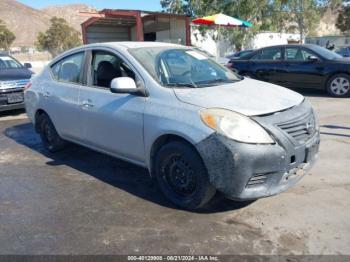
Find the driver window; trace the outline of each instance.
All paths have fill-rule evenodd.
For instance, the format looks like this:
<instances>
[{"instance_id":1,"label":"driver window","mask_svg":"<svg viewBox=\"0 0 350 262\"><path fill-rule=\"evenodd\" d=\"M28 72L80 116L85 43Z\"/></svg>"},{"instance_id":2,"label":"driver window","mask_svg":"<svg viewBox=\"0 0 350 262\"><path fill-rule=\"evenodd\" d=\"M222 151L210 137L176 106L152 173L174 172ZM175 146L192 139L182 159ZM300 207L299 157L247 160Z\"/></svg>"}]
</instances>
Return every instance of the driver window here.
<instances>
[{"instance_id":1,"label":"driver window","mask_svg":"<svg viewBox=\"0 0 350 262\"><path fill-rule=\"evenodd\" d=\"M114 54L104 51L94 51L93 53L91 70L92 68L92 85L96 87L104 88L109 89L112 81L114 78L123 77L129 77L135 80L136 84L139 86L140 82L133 71L130 68L121 58Z\"/></svg>"},{"instance_id":2,"label":"driver window","mask_svg":"<svg viewBox=\"0 0 350 262\"><path fill-rule=\"evenodd\" d=\"M308 60L310 56L314 56L313 54L305 50L298 47L288 47L286 48L285 49L285 59L289 61L306 61Z\"/></svg>"},{"instance_id":3,"label":"driver window","mask_svg":"<svg viewBox=\"0 0 350 262\"><path fill-rule=\"evenodd\" d=\"M301 51L303 58L304 61L306 61L310 59L310 57L317 57L317 56L310 52L306 50L302 49Z\"/></svg>"}]
</instances>

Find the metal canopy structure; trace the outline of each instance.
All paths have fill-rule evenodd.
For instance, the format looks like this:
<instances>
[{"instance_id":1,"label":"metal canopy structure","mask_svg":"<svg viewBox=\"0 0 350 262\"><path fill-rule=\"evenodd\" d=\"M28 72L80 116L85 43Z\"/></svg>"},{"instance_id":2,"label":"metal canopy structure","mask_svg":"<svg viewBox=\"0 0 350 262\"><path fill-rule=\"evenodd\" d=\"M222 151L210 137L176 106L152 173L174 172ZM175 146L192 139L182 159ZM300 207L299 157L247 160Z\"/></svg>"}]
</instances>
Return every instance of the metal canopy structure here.
<instances>
[{"instance_id":1,"label":"metal canopy structure","mask_svg":"<svg viewBox=\"0 0 350 262\"><path fill-rule=\"evenodd\" d=\"M109 41L145 41L148 34L156 34L156 41L173 42L177 42L180 38L182 44L190 45L190 18L186 16L166 13L142 11L138 10L123 10L105 9L97 13L82 12L79 14L90 18L82 24L82 32L84 44L95 42L100 40Z\"/></svg>"}]
</instances>

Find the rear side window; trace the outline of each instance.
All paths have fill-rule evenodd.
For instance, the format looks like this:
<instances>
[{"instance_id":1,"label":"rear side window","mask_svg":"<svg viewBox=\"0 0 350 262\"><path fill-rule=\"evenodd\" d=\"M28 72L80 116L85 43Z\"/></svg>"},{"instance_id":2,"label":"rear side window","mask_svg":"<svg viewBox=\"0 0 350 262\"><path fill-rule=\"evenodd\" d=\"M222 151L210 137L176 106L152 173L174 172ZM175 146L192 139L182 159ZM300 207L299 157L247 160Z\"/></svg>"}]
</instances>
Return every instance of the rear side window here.
<instances>
[{"instance_id":1,"label":"rear side window","mask_svg":"<svg viewBox=\"0 0 350 262\"><path fill-rule=\"evenodd\" d=\"M267 48L269 49L264 49L260 51L251 58L251 60L281 60L282 56L281 48Z\"/></svg>"},{"instance_id":2,"label":"rear side window","mask_svg":"<svg viewBox=\"0 0 350 262\"><path fill-rule=\"evenodd\" d=\"M59 81L73 83L81 83L80 78L83 63L84 53L85 52L82 52L75 54L64 58L58 62L54 64L51 68L54 78Z\"/></svg>"}]
</instances>

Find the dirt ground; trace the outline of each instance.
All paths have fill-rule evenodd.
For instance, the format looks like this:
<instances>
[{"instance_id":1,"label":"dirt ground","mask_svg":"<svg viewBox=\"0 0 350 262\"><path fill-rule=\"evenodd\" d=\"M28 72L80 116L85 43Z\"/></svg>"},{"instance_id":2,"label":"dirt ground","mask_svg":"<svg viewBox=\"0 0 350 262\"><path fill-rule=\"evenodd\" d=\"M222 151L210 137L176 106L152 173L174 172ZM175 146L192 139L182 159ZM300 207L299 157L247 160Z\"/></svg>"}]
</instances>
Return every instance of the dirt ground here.
<instances>
[{"instance_id":1,"label":"dirt ground","mask_svg":"<svg viewBox=\"0 0 350 262\"><path fill-rule=\"evenodd\" d=\"M280 195L248 203L239 203L228 200L219 195L201 212L190 212L177 209L164 198L156 185L149 177L146 170L75 145L63 152L53 155L45 153L38 136L22 111L0 113L0 254L350 254L350 99L340 99L330 98L321 92L304 92L317 110L320 119L322 138L319 159L312 171L292 189Z\"/></svg>"}]
</instances>

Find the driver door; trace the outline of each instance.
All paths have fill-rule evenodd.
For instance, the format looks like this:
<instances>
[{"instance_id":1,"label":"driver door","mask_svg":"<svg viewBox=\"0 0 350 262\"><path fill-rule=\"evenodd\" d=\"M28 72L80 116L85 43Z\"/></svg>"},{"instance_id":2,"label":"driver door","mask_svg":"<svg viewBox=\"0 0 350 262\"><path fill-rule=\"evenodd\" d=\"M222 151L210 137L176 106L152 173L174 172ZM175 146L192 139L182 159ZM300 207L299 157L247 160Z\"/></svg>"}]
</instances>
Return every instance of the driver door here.
<instances>
[{"instance_id":1,"label":"driver door","mask_svg":"<svg viewBox=\"0 0 350 262\"><path fill-rule=\"evenodd\" d=\"M284 65L285 69L285 74L281 77L285 80L288 87L302 88L307 87L322 87L324 78L323 73L324 68L322 60L312 52L304 48L298 47L285 47ZM312 60L308 57L317 57L319 60Z\"/></svg>"},{"instance_id":2,"label":"driver door","mask_svg":"<svg viewBox=\"0 0 350 262\"><path fill-rule=\"evenodd\" d=\"M79 102L81 108L83 124L81 134L84 144L110 154L136 162L143 163L144 159L143 124L145 97L137 96L130 94L115 94L110 91L110 83L113 78L122 77L129 77L133 78L138 86L144 85L142 79L133 71L131 66L123 59L118 55L109 51L101 50L93 50L89 53L88 66L87 86L82 86L80 91Z\"/></svg>"}]
</instances>

